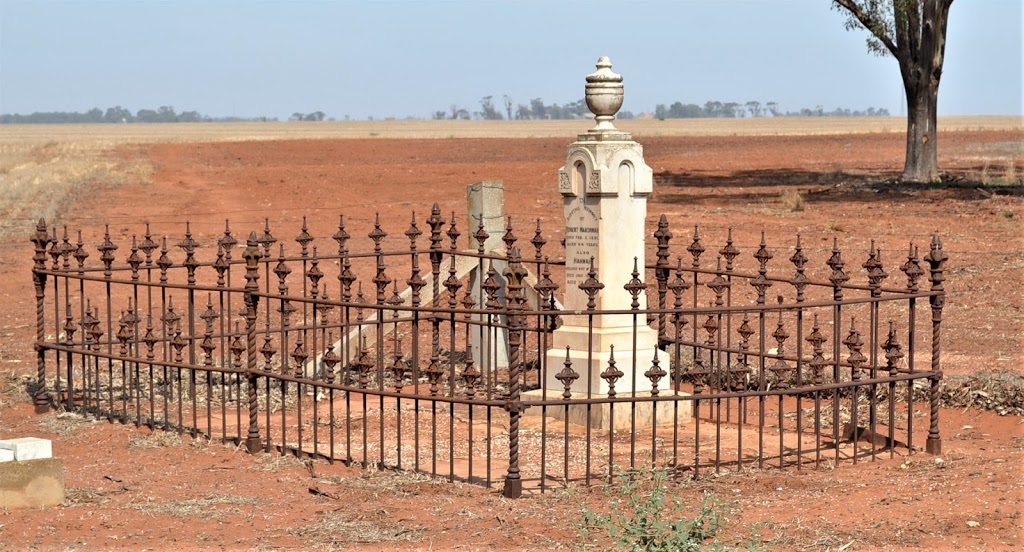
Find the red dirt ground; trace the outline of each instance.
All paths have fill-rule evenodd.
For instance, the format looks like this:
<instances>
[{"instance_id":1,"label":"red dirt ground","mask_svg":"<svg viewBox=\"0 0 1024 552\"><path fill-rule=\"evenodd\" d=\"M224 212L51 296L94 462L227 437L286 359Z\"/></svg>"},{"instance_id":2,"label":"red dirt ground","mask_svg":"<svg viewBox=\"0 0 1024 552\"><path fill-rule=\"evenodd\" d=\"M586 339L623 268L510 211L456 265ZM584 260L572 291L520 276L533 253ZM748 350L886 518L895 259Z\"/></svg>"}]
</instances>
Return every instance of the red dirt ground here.
<instances>
[{"instance_id":1,"label":"red dirt ground","mask_svg":"<svg viewBox=\"0 0 1024 552\"><path fill-rule=\"evenodd\" d=\"M32 372L33 301L30 284L31 248L26 234L0 243L0 295L4 301L0 347L0 438L27 435L55 438L55 454L63 458L70 496L66 506L44 510L0 511L0 549L262 549L328 547L379 549L545 549L587 544L577 534L583 503L595 508L607 500L601 490L571 489L512 502L476 486L435 482L408 474L370 474L339 465L315 464L316 479L299 462L277 462L230 447L195 442L142 450L136 446L148 431L104 422L83 424L62 437L51 432L68 419L33 415L17 376ZM941 231L948 254L943 362L947 375L1002 371L1024 374L1021 349L1024 332L1024 213L1020 196L997 195L969 186L921 189L865 185L896 177L905 146L899 133L802 137L641 137L657 182L648 213L669 213L678 246L688 243L688 228L699 223L705 242L719 248L730 225L740 250L752 251L763 228L778 252L791 247L796 232L822 241L805 243L813 264L822 265L835 234L846 251L865 251L869 238L880 240L892 276L909 239L923 245L932 231ZM124 148L123 155L148 157L157 169L152 183L85 191L62 221L96 239L105 221L122 241L149 220L157 233L180 235L187 219L198 242L209 243L229 217L236 235L261 228L263 216L272 218L277 236L296 235L303 215L308 215L311 235L329 236L343 213L353 236L366 236L378 211L385 229L397 235L407 226L411 209L423 215L435 200L447 211L465 212L465 185L482 179L504 179L507 210L525 231L537 216L556 241L562 201L555 188L568 139L371 139L150 145ZM730 518L725 538L743 542L752 523L769 549L1018 549L1021 545L1024 451L1023 419L974 410L942 409L943 455L940 459L921 453L815 472L752 471L681 484L671 494L694 506L706 491L714 495ZM1000 172L1008 159L1024 167L1019 132L944 132L940 139L940 165L957 178L976 178L984 169ZM784 208L781 196L789 190L803 194L804 211ZM390 529L391 542L365 532L373 526Z\"/></svg>"}]
</instances>

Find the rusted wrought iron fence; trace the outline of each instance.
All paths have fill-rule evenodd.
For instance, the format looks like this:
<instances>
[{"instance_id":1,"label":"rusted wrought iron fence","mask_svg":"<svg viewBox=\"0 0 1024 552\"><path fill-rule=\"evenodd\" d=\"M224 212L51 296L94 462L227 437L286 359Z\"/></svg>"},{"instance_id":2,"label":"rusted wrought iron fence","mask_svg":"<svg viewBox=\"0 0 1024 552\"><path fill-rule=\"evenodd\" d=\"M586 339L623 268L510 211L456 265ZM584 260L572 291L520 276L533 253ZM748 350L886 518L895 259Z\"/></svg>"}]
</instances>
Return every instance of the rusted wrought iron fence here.
<instances>
[{"instance_id":1,"label":"rusted wrought iron fence","mask_svg":"<svg viewBox=\"0 0 1024 552\"><path fill-rule=\"evenodd\" d=\"M108 420L246 444L247 449L423 472L488 485L502 485L507 497L577 482L604 480L617 469L669 468L679 476L766 466L800 469L915 450L915 434L927 430L926 450L939 453L938 399L945 254L937 235L923 257L912 244L900 267L902 284L883 267L881 249L872 245L857 277L834 242L830 258L812 265L798 236L788 248L788 265L776 261L763 236L757 249L740 253L730 235L716 252L697 231L678 242L663 215L650 243L655 262L635 270L632 282L597 282L593 275L579 286L592 298L605 286L622 285L635 299L646 293L650 307L618 311L577 310L591 325L602 316L631 315L636 327L656 327L659 347L654 361L633 371L654 389L639 394L611 359L599 375L612 388L601 396L588 389L570 358L552 365L551 332L561 324L556 280L565 268L538 225L529 241L516 237L510 220L504 239L509 255L459 249L460 229L435 207L421 230L414 218L402 237L389 237L378 223L368 235L372 248L354 249L343 220L328 242L311 237L304 223L293 244L272 234L269 224L239 244L228 226L215 243L196 243L187 226L180 242L154 238L148 226L128 244L49 228L41 220L34 236L38 379L34 399L40 413L55 406ZM915 388L927 398L927 427L915 427ZM475 229L476 244L486 242L483 226ZM91 253L84 240L103 239ZM554 378L561 388L544 388Z\"/></svg>"}]
</instances>

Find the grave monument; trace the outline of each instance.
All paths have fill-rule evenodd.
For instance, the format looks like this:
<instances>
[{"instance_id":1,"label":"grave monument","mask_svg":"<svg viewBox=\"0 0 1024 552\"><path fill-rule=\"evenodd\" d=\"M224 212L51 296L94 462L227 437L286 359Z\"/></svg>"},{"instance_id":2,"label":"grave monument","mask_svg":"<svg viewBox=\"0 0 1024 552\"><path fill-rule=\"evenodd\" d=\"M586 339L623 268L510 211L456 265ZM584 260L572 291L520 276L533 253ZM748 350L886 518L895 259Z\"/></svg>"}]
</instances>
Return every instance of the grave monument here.
<instances>
[{"instance_id":1,"label":"grave monument","mask_svg":"<svg viewBox=\"0 0 1024 552\"><path fill-rule=\"evenodd\" d=\"M634 270L644 279L647 200L653 185L653 170L644 162L642 146L633 140L630 134L616 128L612 122L623 101L623 78L612 71L609 57L598 59L596 71L586 77L586 102L598 125L582 134L569 146L566 163L559 171L558 191L563 195L565 220L565 296L562 326L554 331L552 348L547 353L547 375L544 384L549 396L555 391L562 393L563 385L555 377L565 362L567 354L580 378L572 387L574 396L609 394L609 385L600 376L614 354L615 366L624 373L613 386L617 395L646 392L652 389L651 381L642 374L651 368L658 340L656 330L647 326L645 314L586 315L590 303L595 310L631 310L635 296L624 286L634 279ZM604 286L590 295L581 286L592 276ZM635 299L641 313L647 306L646 293L640 290ZM661 364L668 367L668 356L659 351Z\"/></svg>"}]
</instances>

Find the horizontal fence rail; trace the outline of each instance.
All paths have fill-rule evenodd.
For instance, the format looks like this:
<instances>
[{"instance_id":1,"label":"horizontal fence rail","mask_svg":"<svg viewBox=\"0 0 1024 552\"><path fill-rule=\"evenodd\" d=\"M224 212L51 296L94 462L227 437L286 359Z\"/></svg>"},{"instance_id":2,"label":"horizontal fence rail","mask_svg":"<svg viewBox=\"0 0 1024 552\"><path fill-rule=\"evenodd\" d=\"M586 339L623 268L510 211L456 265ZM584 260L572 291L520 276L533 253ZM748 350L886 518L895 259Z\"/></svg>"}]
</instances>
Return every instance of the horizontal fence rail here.
<instances>
[{"instance_id":1,"label":"horizontal fence rail","mask_svg":"<svg viewBox=\"0 0 1024 552\"><path fill-rule=\"evenodd\" d=\"M924 256L911 244L901 265L903 286L883 267L882 250L872 242L857 282L835 240L829 258L813 268L797 235L786 266L768 266L775 255L762 236L758 248L741 254L729 232L724 245L714 253L696 227L688 243L676 244L663 215L651 240L653 264L635 267L630 282L597 282L594 272L578 287L592 300L607 286L621 286L633 297L632 308L563 310L558 281L566 269L561 249L551 257L539 220L530 241L518 239L509 220L502 251L484 251L487 234L482 225L472 230L477 250L460 249L455 217L445 221L436 203L422 230L414 217L402 237L389 239L378 220L368 237L373 248L352 251L343 216L329 242L311 237L304 222L292 246L272 234L269 222L239 243L227 224L222 235L196 241L187 224L182 240L155 239L150 229L117 246L106 229L91 253L80 230L74 237L40 222L33 237L37 315L35 403L38 413L57 407L108 420L243 444L246 449L421 472L503 489L505 496L609 479L616 470L666 469L685 477L753 467L807 468L915 451L915 401L928 402L927 452L941 452L938 413L945 252L937 235ZM553 349L553 335L570 319L592 340L606 317L629 321L633 342L608 351ZM640 356L637 334L654 330L657 344ZM609 356L599 373L587 373L599 355Z\"/></svg>"}]
</instances>

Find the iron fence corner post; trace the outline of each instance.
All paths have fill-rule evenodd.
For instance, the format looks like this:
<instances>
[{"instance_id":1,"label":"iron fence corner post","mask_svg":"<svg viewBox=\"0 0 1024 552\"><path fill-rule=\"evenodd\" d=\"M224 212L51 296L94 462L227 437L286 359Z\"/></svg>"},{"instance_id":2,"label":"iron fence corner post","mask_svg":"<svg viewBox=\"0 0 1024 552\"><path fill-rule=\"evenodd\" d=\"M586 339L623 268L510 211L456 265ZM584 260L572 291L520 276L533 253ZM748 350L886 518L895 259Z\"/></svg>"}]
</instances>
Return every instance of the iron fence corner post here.
<instances>
[{"instance_id":1,"label":"iron fence corner post","mask_svg":"<svg viewBox=\"0 0 1024 552\"><path fill-rule=\"evenodd\" d=\"M45 220L40 218L31 240L35 247L33 259L33 275L36 303L36 342L34 346L37 359L37 381L33 399L36 414L44 414L50 409L51 401L46 385L45 350L43 343L45 339L45 324L44 309L46 274L45 276L46 248L50 241Z\"/></svg>"},{"instance_id":2,"label":"iron fence corner post","mask_svg":"<svg viewBox=\"0 0 1024 552\"><path fill-rule=\"evenodd\" d=\"M941 366L940 345L942 314L945 302L944 278L943 269L948 257L942 248L941 238L936 233L932 239L930 252L926 258L930 268L931 290L933 294L929 299L932 312L932 344L931 367L933 374L930 378L930 423L925 452L935 455L941 454L941 439L939 431L939 413L940 385L943 375Z\"/></svg>"},{"instance_id":3,"label":"iron fence corner post","mask_svg":"<svg viewBox=\"0 0 1024 552\"><path fill-rule=\"evenodd\" d=\"M509 253L509 263L505 273L507 281L507 292L506 306L509 331L508 337L509 349L509 390L505 408L509 413L509 463L503 489L503 496L512 499L519 498L522 494L522 483L519 465L519 423L521 414L524 409L521 401L520 382L522 371L521 338L522 316L519 312L522 308L521 299L522 280L523 274L520 270L520 255L518 247L512 247Z\"/></svg>"},{"instance_id":4,"label":"iron fence corner post","mask_svg":"<svg viewBox=\"0 0 1024 552\"><path fill-rule=\"evenodd\" d=\"M244 294L246 327L246 339L247 361L246 373L248 390L248 402L249 424L247 436L245 441L246 449L252 455L262 449L258 423L258 405L257 394L258 376L256 372L257 365L256 328L258 297L259 262L261 257L255 232L251 232L247 240L246 248L243 253L246 266Z\"/></svg>"}]
</instances>

